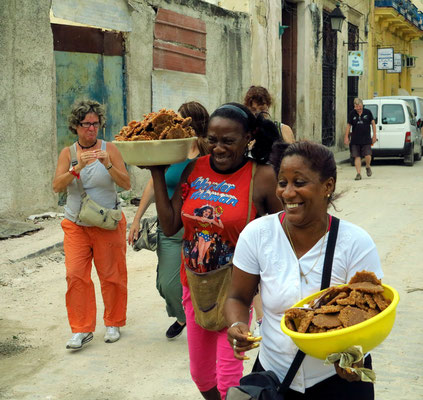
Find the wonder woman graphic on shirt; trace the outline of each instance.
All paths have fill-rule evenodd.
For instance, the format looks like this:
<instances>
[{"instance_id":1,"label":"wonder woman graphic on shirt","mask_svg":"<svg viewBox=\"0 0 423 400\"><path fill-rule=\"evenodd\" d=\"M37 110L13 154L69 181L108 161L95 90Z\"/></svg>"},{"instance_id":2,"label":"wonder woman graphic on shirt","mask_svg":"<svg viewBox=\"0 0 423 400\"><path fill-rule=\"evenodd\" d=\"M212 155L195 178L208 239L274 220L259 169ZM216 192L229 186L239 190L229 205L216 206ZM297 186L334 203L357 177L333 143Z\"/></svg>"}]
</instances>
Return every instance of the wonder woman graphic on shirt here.
<instances>
[{"instance_id":1,"label":"wonder woman graphic on shirt","mask_svg":"<svg viewBox=\"0 0 423 400\"><path fill-rule=\"evenodd\" d=\"M222 258L220 253L223 248L221 241L221 236L218 232L223 230L224 226L220 218L224 209L220 206L214 207L205 203L202 207L194 209L193 215L182 212L182 216L197 221L197 226L194 227L195 232L191 241L187 240L184 241L184 252L187 263L191 269L197 272L206 272L216 268L219 263L219 257L221 257L221 261L227 257Z\"/></svg>"},{"instance_id":2,"label":"wonder woman graphic on shirt","mask_svg":"<svg viewBox=\"0 0 423 400\"><path fill-rule=\"evenodd\" d=\"M181 217L184 229L181 270L181 281L183 285L187 286L185 267L197 273L205 273L218 269L231 261L239 234L246 225L250 202L249 197L252 172L252 162L247 162L238 170L229 174L223 174L213 170L210 164L210 155L198 159L182 190L182 206ZM254 205L251 201L251 210L250 221L255 218L257 212Z\"/></svg>"}]
</instances>

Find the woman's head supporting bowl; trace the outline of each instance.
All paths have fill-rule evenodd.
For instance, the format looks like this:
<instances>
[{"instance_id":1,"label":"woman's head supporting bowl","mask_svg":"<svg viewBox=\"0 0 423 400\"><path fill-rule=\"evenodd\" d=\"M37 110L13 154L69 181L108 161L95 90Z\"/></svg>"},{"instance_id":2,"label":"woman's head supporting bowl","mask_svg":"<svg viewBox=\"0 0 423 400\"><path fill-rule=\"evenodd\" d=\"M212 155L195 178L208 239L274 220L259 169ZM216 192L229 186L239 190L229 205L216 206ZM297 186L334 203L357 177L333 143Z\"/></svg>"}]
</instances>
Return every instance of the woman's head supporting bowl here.
<instances>
[{"instance_id":1,"label":"woman's head supporting bowl","mask_svg":"<svg viewBox=\"0 0 423 400\"><path fill-rule=\"evenodd\" d=\"M250 135L250 139L255 139L255 143L251 151L252 156L259 164L264 164L268 161L272 146L275 140L277 140L279 136L276 126L271 121L267 120L260 114L257 118L245 105L233 102L231 103L226 103L215 110L210 117L210 122L217 117L224 118L235 122L239 124L244 136ZM243 150L247 151L247 147Z\"/></svg>"},{"instance_id":2,"label":"woman's head supporting bowl","mask_svg":"<svg viewBox=\"0 0 423 400\"><path fill-rule=\"evenodd\" d=\"M92 113L97 115L99 119L100 128L104 126L106 119L104 106L99 103L99 102L91 100L83 100L74 104L72 108L71 112L68 118L68 127L70 131L76 135L77 133L76 127L85 119L86 115Z\"/></svg>"},{"instance_id":3,"label":"woman's head supporting bowl","mask_svg":"<svg viewBox=\"0 0 423 400\"><path fill-rule=\"evenodd\" d=\"M197 143L201 155L208 154L208 147L206 138L207 136L207 128L209 121L209 115L205 107L199 103L194 101L184 103L179 107L178 111L180 115L184 118L191 117L192 121L190 125L194 130L198 138Z\"/></svg>"}]
</instances>

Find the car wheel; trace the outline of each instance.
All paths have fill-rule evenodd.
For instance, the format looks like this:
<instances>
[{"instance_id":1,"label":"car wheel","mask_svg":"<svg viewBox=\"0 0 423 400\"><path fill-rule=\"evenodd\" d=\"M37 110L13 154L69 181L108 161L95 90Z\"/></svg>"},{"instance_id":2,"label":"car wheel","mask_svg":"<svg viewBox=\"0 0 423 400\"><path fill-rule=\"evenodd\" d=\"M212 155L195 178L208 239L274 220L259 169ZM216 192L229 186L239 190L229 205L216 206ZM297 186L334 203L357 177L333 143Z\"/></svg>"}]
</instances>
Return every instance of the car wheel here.
<instances>
[{"instance_id":1,"label":"car wheel","mask_svg":"<svg viewBox=\"0 0 423 400\"><path fill-rule=\"evenodd\" d=\"M418 148L418 152L414 154L414 160L416 161L420 161L422 157L422 147L423 146L419 145L416 147Z\"/></svg>"},{"instance_id":2,"label":"car wheel","mask_svg":"<svg viewBox=\"0 0 423 400\"><path fill-rule=\"evenodd\" d=\"M413 144L410 150L410 153L404 156L404 164L407 166L413 166L414 164L414 144Z\"/></svg>"}]
</instances>

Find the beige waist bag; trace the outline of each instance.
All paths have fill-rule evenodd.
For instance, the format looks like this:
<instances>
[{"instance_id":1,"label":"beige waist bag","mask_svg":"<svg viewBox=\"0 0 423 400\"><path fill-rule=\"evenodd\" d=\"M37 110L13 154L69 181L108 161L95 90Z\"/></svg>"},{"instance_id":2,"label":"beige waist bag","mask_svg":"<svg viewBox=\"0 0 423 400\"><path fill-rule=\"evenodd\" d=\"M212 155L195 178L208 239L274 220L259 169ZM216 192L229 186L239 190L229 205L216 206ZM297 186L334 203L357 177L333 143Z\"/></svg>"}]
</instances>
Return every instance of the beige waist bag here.
<instances>
[{"instance_id":1,"label":"beige waist bag","mask_svg":"<svg viewBox=\"0 0 423 400\"><path fill-rule=\"evenodd\" d=\"M85 191L82 184L81 179L77 179L77 185L81 195L81 206L77 222L79 221L86 224L109 230L115 230L122 217L122 212L120 206L117 205L115 209L111 209L103 207L91 199L89 195ZM70 146L72 165L77 161L76 155L75 145ZM118 203L116 194L116 204Z\"/></svg>"},{"instance_id":2,"label":"beige waist bag","mask_svg":"<svg viewBox=\"0 0 423 400\"><path fill-rule=\"evenodd\" d=\"M224 305L228 295L231 284L232 266L234 266L231 261L220 268L215 270L204 273L196 273L186 266L185 269L195 316L195 320L198 325L207 330L214 331L218 331L224 329L227 325L224 316ZM247 219L247 225L250 219L252 202L253 188L253 183L256 167L255 161L252 168L252 174L249 192L249 199Z\"/></svg>"}]
</instances>

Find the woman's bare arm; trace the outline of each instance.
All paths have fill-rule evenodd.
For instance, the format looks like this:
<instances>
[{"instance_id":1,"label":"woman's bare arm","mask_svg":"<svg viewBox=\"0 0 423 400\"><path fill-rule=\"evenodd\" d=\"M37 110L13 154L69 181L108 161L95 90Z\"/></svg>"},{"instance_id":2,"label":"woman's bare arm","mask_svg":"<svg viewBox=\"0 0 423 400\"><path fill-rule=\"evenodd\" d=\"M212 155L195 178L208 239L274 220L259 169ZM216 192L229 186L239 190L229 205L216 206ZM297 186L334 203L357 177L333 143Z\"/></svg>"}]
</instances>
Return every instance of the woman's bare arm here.
<instances>
[{"instance_id":1,"label":"woman's bare arm","mask_svg":"<svg viewBox=\"0 0 423 400\"><path fill-rule=\"evenodd\" d=\"M234 349L234 356L238 359L246 359L241 353L252 349L256 347L255 342L251 341L248 324L249 320L249 312L255 292L256 293L260 278L259 275L250 274L243 271L234 266L233 268L231 286L228 297L225 304L224 312L228 327L228 340L233 347L235 338L236 347ZM250 336L250 340L246 339Z\"/></svg>"},{"instance_id":2,"label":"woman's bare arm","mask_svg":"<svg viewBox=\"0 0 423 400\"><path fill-rule=\"evenodd\" d=\"M182 184L186 182L190 173L193 169L196 161L195 160L189 163L182 174L181 179L174 192L171 200L169 197L167 191L164 172L165 173L166 166L159 166L149 167L153 179L157 213L159 218L160 225L163 231L166 236L171 236L177 233L182 227L181 213L183 201L182 196Z\"/></svg>"},{"instance_id":3,"label":"woman's bare arm","mask_svg":"<svg viewBox=\"0 0 423 400\"><path fill-rule=\"evenodd\" d=\"M276 196L277 181L275 173L273 169L270 165L258 165L254 179L254 183L253 200L259 216L275 213L283 209L281 201Z\"/></svg>"}]
</instances>

